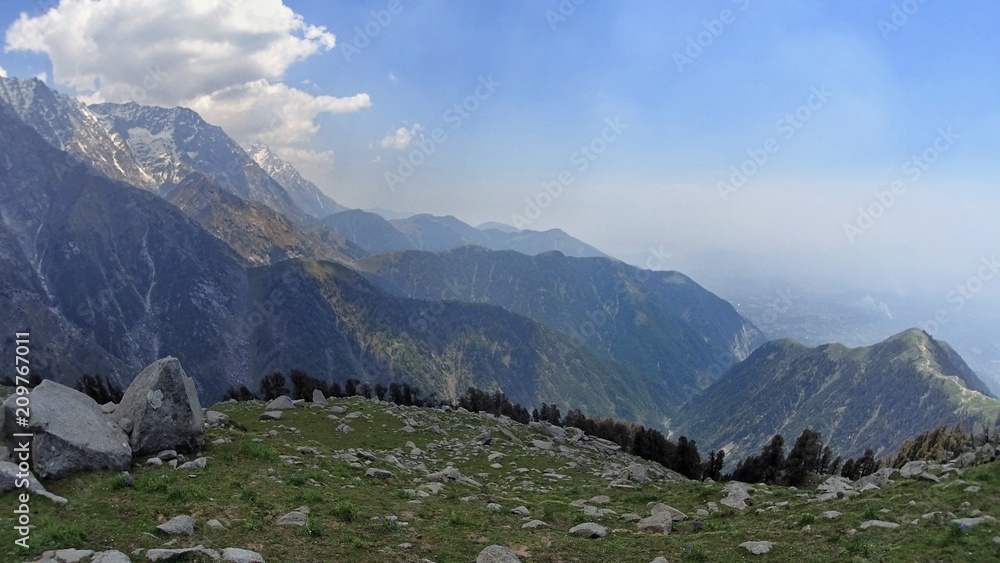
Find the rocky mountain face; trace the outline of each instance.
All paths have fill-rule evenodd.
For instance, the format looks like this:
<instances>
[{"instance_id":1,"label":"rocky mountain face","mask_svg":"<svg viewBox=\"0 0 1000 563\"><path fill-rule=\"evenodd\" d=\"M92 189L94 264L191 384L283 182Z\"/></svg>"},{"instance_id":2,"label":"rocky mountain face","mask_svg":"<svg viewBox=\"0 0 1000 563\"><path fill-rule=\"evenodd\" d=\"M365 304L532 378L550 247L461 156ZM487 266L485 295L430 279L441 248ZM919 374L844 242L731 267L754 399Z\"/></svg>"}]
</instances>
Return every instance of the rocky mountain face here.
<instances>
[{"instance_id":1,"label":"rocky mountain face","mask_svg":"<svg viewBox=\"0 0 1000 563\"><path fill-rule=\"evenodd\" d=\"M134 158L121 135L105 130L94 113L82 103L75 99L55 92L38 79L0 78L0 98L20 120L34 129L50 145L70 154L72 162L85 162L93 166L112 179L127 182L140 188L155 191L159 188L158 184ZM62 163L68 167L71 162Z\"/></svg>"},{"instance_id":2,"label":"rocky mountain face","mask_svg":"<svg viewBox=\"0 0 1000 563\"><path fill-rule=\"evenodd\" d=\"M0 174L0 198L3 298L13 305L4 321L13 332L33 332L33 351L56 359L39 374L71 385L85 371L107 375L120 383L157 357L172 354L185 363L205 398L217 398L229 385L251 385L270 370L300 368L328 379L403 380L450 398L473 384L485 389L501 389L525 404L560 401L621 418L653 421L663 416L652 399L653 390L627 368L602 359L532 321L496 307L421 301L388 295L345 266L330 262L291 260L249 270L233 250L160 196L112 181L91 168L79 164L65 171L50 164L66 157L5 109L0 116L0 146L5 158ZM213 194L221 200L225 197L205 186L187 193L182 185L176 197ZM68 351L58 346L68 340L75 342Z\"/></svg>"},{"instance_id":3,"label":"rocky mountain face","mask_svg":"<svg viewBox=\"0 0 1000 563\"><path fill-rule=\"evenodd\" d=\"M209 178L219 187L244 199L261 203L294 219L301 219L304 215L287 191L264 171L236 142L225 134L221 128L207 124L195 111L177 107L168 109L131 103L121 104L106 103L89 106L106 130L124 139L133 157L163 190L178 184L191 173L197 172Z\"/></svg>"},{"instance_id":4,"label":"rocky mountain face","mask_svg":"<svg viewBox=\"0 0 1000 563\"><path fill-rule=\"evenodd\" d=\"M295 368L316 374L335 374L340 378L352 377L371 382L407 381L442 399L453 399L471 386L488 390L502 389L514 402L534 406L545 402L577 407L585 411L658 425L666 414L662 398L669 389L642 376L634 370L604 358L536 322L494 306L437 300L427 301L389 295L346 266L329 262L293 260L250 271L251 299L275 311L251 329L250 341L262 347L251 370L260 374Z\"/></svg>"},{"instance_id":5,"label":"rocky mountain face","mask_svg":"<svg viewBox=\"0 0 1000 563\"><path fill-rule=\"evenodd\" d=\"M235 334L237 312L246 307L246 279L237 254L157 195L111 180L92 168L81 165L63 167L67 154L50 146L7 108L0 112L0 147L5 159L0 171L0 201L3 297L13 305L2 323L31 333L41 375L71 384L82 372L101 373L121 382L127 376L122 367L134 369L170 352L196 368L204 393L220 393L226 380L245 379L245 349L229 335ZM60 346L67 341L73 344L67 349Z\"/></svg>"},{"instance_id":6,"label":"rocky mountain face","mask_svg":"<svg viewBox=\"0 0 1000 563\"><path fill-rule=\"evenodd\" d=\"M755 452L777 432L790 440L807 428L820 432L827 445L847 457L860 455L867 448L873 448L878 456L893 452L911 435L939 424L984 420L992 422L1000 415L1000 401L985 394L985 386L947 345L937 341L922 331L913 328L876 345L852 349L838 344L809 348L788 339L770 342L756 351L683 409L680 431L697 437L703 449L728 448L728 459L738 459Z\"/></svg>"},{"instance_id":7,"label":"rocky mountain face","mask_svg":"<svg viewBox=\"0 0 1000 563\"><path fill-rule=\"evenodd\" d=\"M250 157L269 175L283 187L298 207L306 213L314 217L321 218L347 209L327 196L314 184L306 179L291 165L282 159L262 143L255 143L249 150Z\"/></svg>"},{"instance_id":8,"label":"rocky mountain face","mask_svg":"<svg viewBox=\"0 0 1000 563\"><path fill-rule=\"evenodd\" d=\"M258 266L290 258L305 257L348 262L366 253L337 234L311 226L297 226L285 216L263 204L245 200L220 188L213 182L199 173L192 173L177 185L164 192L164 197L216 237L225 242L251 265Z\"/></svg>"},{"instance_id":9,"label":"rocky mountain face","mask_svg":"<svg viewBox=\"0 0 1000 563\"><path fill-rule=\"evenodd\" d=\"M728 304L680 273L641 270L617 261L600 258L573 258L554 252L531 256L509 251L493 252L471 246L440 253L406 252L381 255L360 260L358 265L377 282L392 292L420 299L443 299L492 304L532 318L619 363L632 367L651 381L665 386L662 402L677 406L715 381L726 370L766 340L763 335Z\"/></svg>"}]
</instances>

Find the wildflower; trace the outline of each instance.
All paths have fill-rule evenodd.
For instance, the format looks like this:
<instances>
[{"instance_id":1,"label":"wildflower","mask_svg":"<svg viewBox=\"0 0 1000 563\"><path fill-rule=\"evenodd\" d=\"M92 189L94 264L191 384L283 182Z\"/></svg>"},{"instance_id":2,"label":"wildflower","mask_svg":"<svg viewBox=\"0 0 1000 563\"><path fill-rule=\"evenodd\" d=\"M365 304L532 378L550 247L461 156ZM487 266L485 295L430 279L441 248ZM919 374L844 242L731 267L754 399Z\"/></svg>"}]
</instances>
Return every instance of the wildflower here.
<instances>
[{"instance_id":1,"label":"wildflower","mask_svg":"<svg viewBox=\"0 0 1000 563\"><path fill-rule=\"evenodd\" d=\"M695 521L691 523L695 531L699 531L701 527L701 522L699 521Z\"/></svg>"}]
</instances>

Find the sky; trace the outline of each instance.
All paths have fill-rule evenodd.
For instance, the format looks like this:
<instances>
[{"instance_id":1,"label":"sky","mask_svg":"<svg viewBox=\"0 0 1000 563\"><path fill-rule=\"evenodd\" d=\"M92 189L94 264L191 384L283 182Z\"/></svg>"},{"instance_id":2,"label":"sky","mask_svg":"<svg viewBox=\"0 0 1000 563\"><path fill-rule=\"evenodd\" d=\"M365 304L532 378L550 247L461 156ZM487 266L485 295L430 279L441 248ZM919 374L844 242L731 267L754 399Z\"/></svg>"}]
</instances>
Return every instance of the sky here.
<instances>
[{"instance_id":1,"label":"sky","mask_svg":"<svg viewBox=\"0 0 1000 563\"><path fill-rule=\"evenodd\" d=\"M1000 148L1000 38L995 30L1000 4L978 0L955 5L937 0L874 1L752 0L597 2L593 0L514 0L502 2L246 0L4 1L0 21L6 29L0 67L7 76L42 76L50 85L87 101L124 101L192 107L243 144L264 141L342 205L454 215L471 224L495 220L531 229L561 228L619 258L659 269L678 269L698 279L781 276L888 291L925 293L946 302L957 285L983 287L979 296L1000 294L1000 275L991 265L1000 248L1000 195L994 170Z\"/></svg>"}]
</instances>

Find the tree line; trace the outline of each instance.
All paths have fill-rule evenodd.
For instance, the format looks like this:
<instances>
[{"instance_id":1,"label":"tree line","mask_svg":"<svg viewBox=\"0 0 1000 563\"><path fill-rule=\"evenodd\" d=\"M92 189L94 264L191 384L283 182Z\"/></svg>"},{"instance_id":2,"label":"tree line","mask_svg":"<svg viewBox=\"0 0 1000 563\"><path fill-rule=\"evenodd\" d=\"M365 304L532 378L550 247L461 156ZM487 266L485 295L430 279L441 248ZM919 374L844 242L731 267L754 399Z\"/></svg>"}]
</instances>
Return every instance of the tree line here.
<instances>
[{"instance_id":1,"label":"tree line","mask_svg":"<svg viewBox=\"0 0 1000 563\"><path fill-rule=\"evenodd\" d=\"M283 395L296 399L311 399L314 390L320 390L325 397L361 397L386 401L405 406L432 407L448 406L510 418L518 423L545 422L556 426L578 428L586 434L613 442L625 452L659 464L691 479L735 480L744 482L799 486L807 484L812 475L839 475L854 480L871 474L883 467L900 467L909 461L939 459L974 444L972 433L957 426L943 425L923 432L906 442L895 456L880 461L870 448L857 458L843 459L822 442L820 433L808 428L803 430L786 455L784 437L778 433L755 455L746 456L730 473L724 473L725 451L712 451L704 459L699 452L696 441L683 435L673 442L658 430L634 423L586 415L578 409L570 410L564 417L557 405L545 403L529 412L524 406L512 402L501 390L485 391L470 387L452 403L445 402L406 383L370 384L351 377L342 383L326 382L294 368L287 375L276 371L262 378L255 392L245 386L229 387L222 400L271 400ZM124 391L105 377L85 373L77 381L75 387L100 403L120 402ZM988 441L992 435L985 433L978 439Z\"/></svg>"}]
</instances>

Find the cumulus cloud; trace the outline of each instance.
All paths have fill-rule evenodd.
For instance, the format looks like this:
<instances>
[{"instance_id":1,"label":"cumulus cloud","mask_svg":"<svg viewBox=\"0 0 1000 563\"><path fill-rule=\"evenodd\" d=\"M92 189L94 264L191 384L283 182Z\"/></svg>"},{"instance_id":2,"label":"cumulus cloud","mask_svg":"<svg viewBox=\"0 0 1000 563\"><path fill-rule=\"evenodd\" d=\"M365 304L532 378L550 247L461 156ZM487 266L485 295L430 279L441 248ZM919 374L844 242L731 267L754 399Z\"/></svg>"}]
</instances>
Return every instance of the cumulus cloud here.
<instances>
[{"instance_id":1,"label":"cumulus cloud","mask_svg":"<svg viewBox=\"0 0 1000 563\"><path fill-rule=\"evenodd\" d=\"M245 143L258 141L279 146L306 144L318 130L315 118L324 113L342 113L353 112L371 105L370 97L364 93L342 98L324 95L315 96L281 83L272 83L265 79L229 87L200 96L190 101L189 106L211 122L222 127L231 135Z\"/></svg>"},{"instance_id":2,"label":"cumulus cloud","mask_svg":"<svg viewBox=\"0 0 1000 563\"><path fill-rule=\"evenodd\" d=\"M391 148L399 150L405 149L419 133L423 127L419 124L415 124L408 129L405 125L389 133L378 142L382 148Z\"/></svg>"},{"instance_id":3,"label":"cumulus cloud","mask_svg":"<svg viewBox=\"0 0 1000 563\"><path fill-rule=\"evenodd\" d=\"M367 93L341 98L323 95L314 96L280 82L292 64L335 47L335 37L323 27L308 23L280 0L148 0L140 2L121 0L61 0L58 6L35 18L23 13L6 31L5 51L29 51L47 54L51 61L53 82L74 88L84 101L133 101L153 105L191 107L244 144L259 140L280 147L304 148L318 128L315 119L321 114L355 111L371 104Z\"/></svg>"},{"instance_id":4,"label":"cumulus cloud","mask_svg":"<svg viewBox=\"0 0 1000 563\"><path fill-rule=\"evenodd\" d=\"M2 67L0 67L0 77L4 78L7 77L7 73L5 69Z\"/></svg>"}]
</instances>

